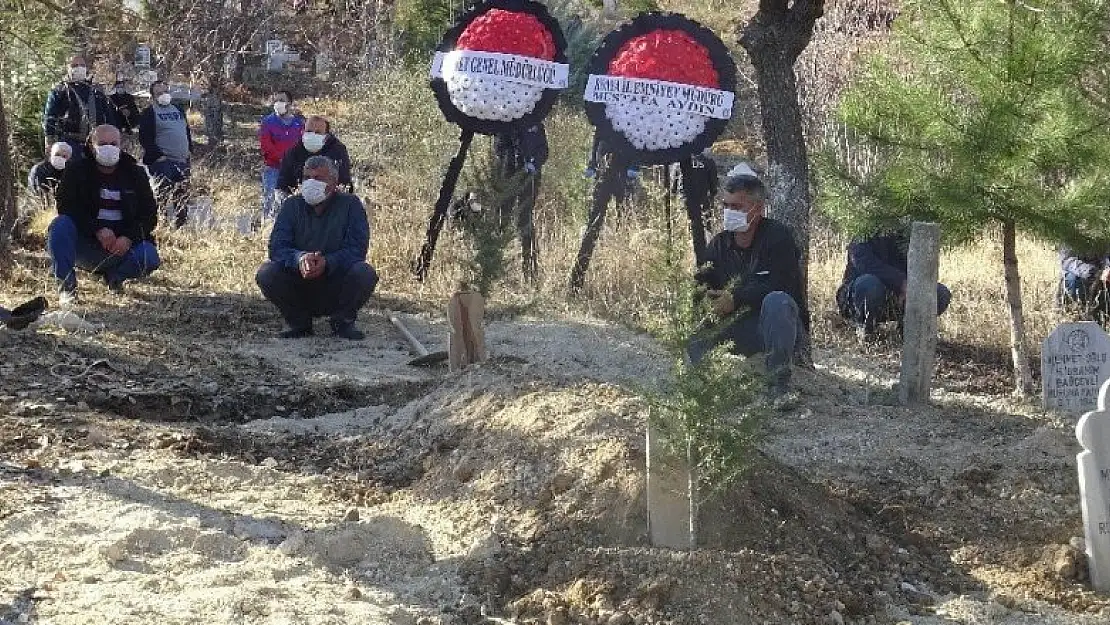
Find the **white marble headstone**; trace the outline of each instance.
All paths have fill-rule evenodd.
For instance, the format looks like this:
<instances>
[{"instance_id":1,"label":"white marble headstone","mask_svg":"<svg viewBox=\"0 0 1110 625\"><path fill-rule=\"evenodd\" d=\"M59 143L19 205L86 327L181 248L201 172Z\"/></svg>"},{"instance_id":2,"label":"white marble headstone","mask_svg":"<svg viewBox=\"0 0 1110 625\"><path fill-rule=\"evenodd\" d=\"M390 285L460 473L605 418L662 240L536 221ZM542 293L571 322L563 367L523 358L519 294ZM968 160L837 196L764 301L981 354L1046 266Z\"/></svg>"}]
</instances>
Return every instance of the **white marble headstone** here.
<instances>
[{"instance_id":1,"label":"white marble headstone","mask_svg":"<svg viewBox=\"0 0 1110 625\"><path fill-rule=\"evenodd\" d=\"M1096 409L1099 389L1110 377L1110 338L1096 322L1062 323L1043 342L1041 364L1044 408L1077 415Z\"/></svg>"},{"instance_id":2,"label":"white marble headstone","mask_svg":"<svg viewBox=\"0 0 1110 625\"><path fill-rule=\"evenodd\" d=\"M1107 408L1110 383L1102 385L1099 395L1098 410L1083 415L1076 426L1076 435L1084 450L1077 455L1077 461L1085 539L1090 571L1090 577L1093 588L1102 592L1110 592L1110 412Z\"/></svg>"}]
</instances>

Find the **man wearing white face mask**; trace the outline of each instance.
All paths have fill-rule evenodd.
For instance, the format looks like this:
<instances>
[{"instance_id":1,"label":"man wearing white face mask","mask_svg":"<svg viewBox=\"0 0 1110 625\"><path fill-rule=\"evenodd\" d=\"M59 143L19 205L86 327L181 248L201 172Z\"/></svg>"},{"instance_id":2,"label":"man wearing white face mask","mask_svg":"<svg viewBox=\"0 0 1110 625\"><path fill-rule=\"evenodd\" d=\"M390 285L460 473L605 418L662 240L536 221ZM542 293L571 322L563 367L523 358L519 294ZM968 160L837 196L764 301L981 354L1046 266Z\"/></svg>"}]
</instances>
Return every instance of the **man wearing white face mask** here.
<instances>
[{"instance_id":1,"label":"man wearing white face mask","mask_svg":"<svg viewBox=\"0 0 1110 625\"><path fill-rule=\"evenodd\" d=\"M331 131L330 122L322 116L312 115L306 119L304 132L299 143L288 150L282 159L278 177L277 190L291 195L301 183L301 177L304 166L309 158L316 155L328 157L334 162L338 170L338 181L341 189L349 193L354 192L351 174L351 160L347 148Z\"/></svg>"},{"instance_id":2,"label":"man wearing white face mask","mask_svg":"<svg viewBox=\"0 0 1110 625\"><path fill-rule=\"evenodd\" d=\"M172 103L172 97L165 81L155 81L150 88L152 103L142 114L139 121L139 139L144 151L143 161L166 204L163 211L173 220L174 227L181 227L187 219L187 205L188 185L191 174L190 157L193 147L191 134L185 113Z\"/></svg>"},{"instance_id":3,"label":"man wearing white face mask","mask_svg":"<svg viewBox=\"0 0 1110 625\"><path fill-rule=\"evenodd\" d=\"M86 158L79 162L68 164L57 193L57 215L48 228L47 247L52 263L52 273L59 283L61 304L66 305L74 301L77 285L75 269L79 267L102 276L110 289L118 292L125 280L146 276L157 268L160 262L152 236L157 220L156 205L146 172L132 156L120 150L120 131L113 126L101 125L90 134Z\"/></svg>"},{"instance_id":4,"label":"man wearing white face mask","mask_svg":"<svg viewBox=\"0 0 1110 625\"><path fill-rule=\"evenodd\" d=\"M48 158L34 165L28 174L28 190L37 197L52 197L56 190L68 162L72 155L72 148L65 142L56 142L50 147Z\"/></svg>"},{"instance_id":5,"label":"man wearing white face mask","mask_svg":"<svg viewBox=\"0 0 1110 625\"><path fill-rule=\"evenodd\" d=\"M257 272L256 281L265 297L277 307L289 327L279 335L283 338L302 338L313 334L313 318L328 317L335 336L355 340L363 340L364 334L355 326L358 310L368 302L378 281L377 273L366 261L369 245L369 224L364 206L357 196L337 191L338 170L329 158L317 155L309 158L304 166L300 194L291 196L285 200L275 221L269 244L269 259Z\"/></svg>"},{"instance_id":6,"label":"man wearing white face mask","mask_svg":"<svg viewBox=\"0 0 1110 625\"><path fill-rule=\"evenodd\" d=\"M278 195L277 189L280 166L285 154L299 142L304 130L304 119L297 113L291 96L288 91L279 91L273 96L272 103L273 112L262 119L258 134L264 165L262 172L262 184L263 190L261 218L272 219L277 207L280 206L284 193Z\"/></svg>"},{"instance_id":7,"label":"man wearing white face mask","mask_svg":"<svg viewBox=\"0 0 1110 625\"><path fill-rule=\"evenodd\" d=\"M764 352L770 395L777 398L788 392L794 351L808 316L803 298L799 252L788 226L765 216L766 190L759 177L744 173L727 178L722 189L722 213L724 230L710 241L707 251L708 267L699 271L695 278L707 287L713 311L722 320L718 326L704 331L691 341L688 350L691 360L696 363L715 346L730 341L734 352L748 356Z\"/></svg>"},{"instance_id":8,"label":"man wearing white face mask","mask_svg":"<svg viewBox=\"0 0 1110 625\"><path fill-rule=\"evenodd\" d=\"M63 141L71 146L74 161L83 158L82 150L83 142L93 128L103 124L119 125L115 108L100 87L90 81L85 59L81 55L70 58L66 68L66 78L52 89L47 98L43 118L43 129L46 149L56 142Z\"/></svg>"}]
</instances>

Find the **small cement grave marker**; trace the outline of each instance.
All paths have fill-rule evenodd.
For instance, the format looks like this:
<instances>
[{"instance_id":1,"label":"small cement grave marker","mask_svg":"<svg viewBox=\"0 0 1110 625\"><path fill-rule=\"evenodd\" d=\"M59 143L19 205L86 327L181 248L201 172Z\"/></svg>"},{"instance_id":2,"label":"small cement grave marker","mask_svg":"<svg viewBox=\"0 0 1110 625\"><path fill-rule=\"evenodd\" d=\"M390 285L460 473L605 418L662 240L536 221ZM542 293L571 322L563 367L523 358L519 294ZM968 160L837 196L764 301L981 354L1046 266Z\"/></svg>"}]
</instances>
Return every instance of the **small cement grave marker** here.
<instances>
[{"instance_id":1,"label":"small cement grave marker","mask_svg":"<svg viewBox=\"0 0 1110 625\"><path fill-rule=\"evenodd\" d=\"M685 550L692 549L696 547L696 530L695 526L696 506L693 497L694 484L688 456L680 460L666 457L666 445L661 433L652 424L649 417L647 432L647 499L649 536L654 546Z\"/></svg>"},{"instance_id":2,"label":"small cement grave marker","mask_svg":"<svg viewBox=\"0 0 1110 625\"><path fill-rule=\"evenodd\" d=\"M1077 415L1096 409L1099 389L1110 377L1110 339L1096 322L1080 322L1060 324L1046 339L1042 348L1042 375L1044 408Z\"/></svg>"},{"instance_id":3,"label":"small cement grave marker","mask_svg":"<svg viewBox=\"0 0 1110 625\"><path fill-rule=\"evenodd\" d=\"M1085 530L1086 551L1088 558L1091 582L1094 589L1101 592L1110 592L1110 413L1107 409L1110 382L1101 387L1098 402L1098 410L1085 414L1076 425L1076 435L1084 450L1077 455L1077 459L1082 511Z\"/></svg>"}]
</instances>

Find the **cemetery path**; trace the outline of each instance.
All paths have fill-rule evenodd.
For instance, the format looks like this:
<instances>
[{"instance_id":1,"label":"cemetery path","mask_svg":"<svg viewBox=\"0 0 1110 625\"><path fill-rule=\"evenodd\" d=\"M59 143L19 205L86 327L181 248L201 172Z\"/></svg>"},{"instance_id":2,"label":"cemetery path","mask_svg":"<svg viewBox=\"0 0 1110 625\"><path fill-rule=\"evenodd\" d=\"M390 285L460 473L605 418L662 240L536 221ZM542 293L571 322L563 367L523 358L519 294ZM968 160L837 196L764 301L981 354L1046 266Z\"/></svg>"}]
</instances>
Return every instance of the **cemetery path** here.
<instances>
[{"instance_id":1,"label":"cemetery path","mask_svg":"<svg viewBox=\"0 0 1110 625\"><path fill-rule=\"evenodd\" d=\"M894 358L882 351L818 350L816 370L799 372L800 404L770 420L764 452L743 484L702 504L700 550L686 554L653 549L645 541L643 486L645 404L636 395L666 373L666 362L650 338L609 324L586 318L496 318L486 328L492 360L462 373L410 367L405 343L380 312L363 319L369 340L359 344L323 337L288 343L268 338L276 326L264 303L238 296L179 293L158 282L129 292L125 302L92 300L87 317L109 329L91 336L50 330L0 334L0 622L465 624L491 622L626 625L633 623L977 623L1079 625L1108 622L1110 603L1083 589L1070 540L1081 534L1071 424L948 380L933 407L906 409L893 404ZM442 318L410 313L405 322L433 349L444 334Z\"/></svg>"}]
</instances>

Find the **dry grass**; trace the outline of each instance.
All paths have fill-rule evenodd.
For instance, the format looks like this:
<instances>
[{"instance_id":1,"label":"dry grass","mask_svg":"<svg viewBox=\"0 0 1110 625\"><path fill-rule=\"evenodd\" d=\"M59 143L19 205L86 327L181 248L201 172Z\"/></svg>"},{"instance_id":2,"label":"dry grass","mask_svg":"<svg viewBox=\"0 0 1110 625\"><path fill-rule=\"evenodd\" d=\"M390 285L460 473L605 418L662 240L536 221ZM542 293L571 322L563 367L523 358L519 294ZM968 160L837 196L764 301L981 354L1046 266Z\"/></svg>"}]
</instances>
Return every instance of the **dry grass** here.
<instances>
[{"instance_id":1,"label":"dry grass","mask_svg":"<svg viewBox=\"0 0 1110 625\"><path fill-rule=\"evenodd\" d=\"M371 261L383 276L382 291L428 309L441 310L460 279L470 250L464 237L448 228L441 237L431 274L423 285L412 280L411 264L422 241L444 168L457 146L457 130L443 122L419 71L391 70L350 98L301 102L306 113L324 112L334 118L337 130L352 151L372 221ZM653 268L661 263L666 233L660 190L649 185L648 199L628 216L611 214L580 298L569 300L564 287L579 244L590 187L581 175L591 134L581 114L559 109L547 124L552 156L544 172L543 188L536 215L540 256L540 275L536 285L525 284L519 270L519 248L514 244L507 255L512 269L490 297L495 309L544 313L586 312L644 328L658 314L662 293ZM162 229L157 233L164 263L156 278L172 292L233 293L258 297L253 273L266 256L266 231L243 237L232 228L210 231ZM984 347L1008 346L1008 322L1002 296L1000 252L997 237L985 236L978 244L944 252L940 276L954 291L953 304L940 323L943 338ZM199 161L194 178L208 187L215 199L215 214L231 222L241 212L257 210L259 184L251 123L232 125L233 145L218 157ZM834 295L843 271L844 243L835 234L815 231L810 276L815 338L818 344L844 341L845 329L835 318ZM1030 340L1035 347L1059 319L1052 298L1057 278L1054 251L1047 244L1022 240L1020 253ZM19 269L4 290L49 292L52 286L42 265ZM687 227L679 201L675 198L671 231L681 249L689 251ZM477 137L472 149L489 150L488 138ZM40 220L35 229L42 233L47 220Z\"/></svg>"}]
</instances>

